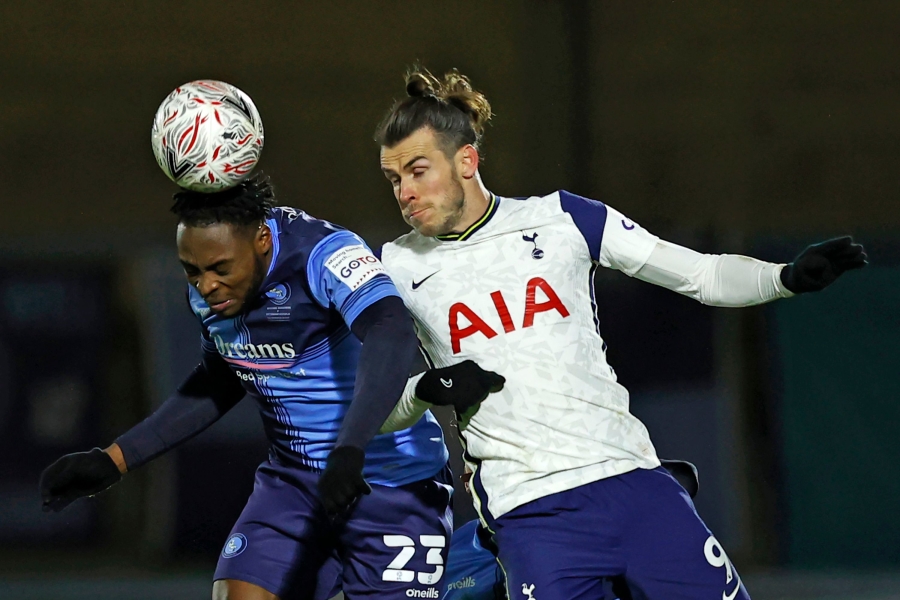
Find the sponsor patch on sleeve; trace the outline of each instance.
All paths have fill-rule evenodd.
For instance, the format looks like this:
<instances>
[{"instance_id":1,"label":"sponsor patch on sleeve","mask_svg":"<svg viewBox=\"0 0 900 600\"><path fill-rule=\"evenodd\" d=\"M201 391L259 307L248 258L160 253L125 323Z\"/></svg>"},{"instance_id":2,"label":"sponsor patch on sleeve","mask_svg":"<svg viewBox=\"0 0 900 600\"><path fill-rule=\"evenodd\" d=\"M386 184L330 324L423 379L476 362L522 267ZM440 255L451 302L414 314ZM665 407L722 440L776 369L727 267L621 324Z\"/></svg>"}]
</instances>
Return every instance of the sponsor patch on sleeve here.
<instances>
[{"instance_id":1,"label":"sponsor patch on sleeve","mask_svg":"<svg viewBox=\"0 0 900 600\"><path fill-rule=\"evenodd\" d=\"M343 283L349 287L352 292L379 274L385 273L383 265L368 248L362 245L345 246L333 253L323 264Z\"/></svg>"}]
</instances>

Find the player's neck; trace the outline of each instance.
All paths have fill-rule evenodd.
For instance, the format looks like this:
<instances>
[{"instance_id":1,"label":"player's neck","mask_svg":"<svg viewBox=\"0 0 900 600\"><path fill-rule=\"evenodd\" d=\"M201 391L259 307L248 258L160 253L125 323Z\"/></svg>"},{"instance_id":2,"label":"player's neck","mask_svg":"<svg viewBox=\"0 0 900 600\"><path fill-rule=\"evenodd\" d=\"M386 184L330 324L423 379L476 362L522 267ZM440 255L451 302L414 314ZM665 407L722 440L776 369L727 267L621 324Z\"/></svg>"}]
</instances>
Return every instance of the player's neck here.
<instances>
[{"instance_id":1,"label":"player's neck","mask_svg":"<svg viewBox=\"0 0 900 600\"><path fill-rule=\"evenodd\" d=\"M480 174L477 174L464 189L466 196L466 204L463 215L454 229L458 232L462 232L467 230L484 216L490 205L491 195L481 179Z\"/></svg>"}]
</instances>

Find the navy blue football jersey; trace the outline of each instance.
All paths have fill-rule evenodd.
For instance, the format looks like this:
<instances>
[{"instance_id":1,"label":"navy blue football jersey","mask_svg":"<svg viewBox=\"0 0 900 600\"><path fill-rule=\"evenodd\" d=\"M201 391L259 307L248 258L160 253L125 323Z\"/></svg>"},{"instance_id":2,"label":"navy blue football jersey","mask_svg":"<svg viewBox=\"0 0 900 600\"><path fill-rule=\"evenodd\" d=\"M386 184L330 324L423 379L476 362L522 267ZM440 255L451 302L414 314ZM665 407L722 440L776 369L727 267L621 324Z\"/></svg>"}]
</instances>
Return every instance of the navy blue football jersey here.
<instances>
[{"instance_id":1,"label":"navy blue football jersey","mask_svg":"<svg viewBox=\"0 0 900 600\"><path fill-rule=\"evenodd\" d=\"M357 363L362 344L351 332L349 327L364 309L383 297L399 296L390 278L364 241L354 233L290 207L272 208L266 221L273 235L273 256L259 293L239 316L228 318L213 313L196 289L189 287L189 302L202 324L202 351L221 355L247 391L257 401L268 438L280 460L315 469L323 469L353 397ZM398 432L376 436L366 449L365 477L372 484L398 486L435 475L449 459L440 426L429 412L412 427Z\"/></svg>"}]
</instances>

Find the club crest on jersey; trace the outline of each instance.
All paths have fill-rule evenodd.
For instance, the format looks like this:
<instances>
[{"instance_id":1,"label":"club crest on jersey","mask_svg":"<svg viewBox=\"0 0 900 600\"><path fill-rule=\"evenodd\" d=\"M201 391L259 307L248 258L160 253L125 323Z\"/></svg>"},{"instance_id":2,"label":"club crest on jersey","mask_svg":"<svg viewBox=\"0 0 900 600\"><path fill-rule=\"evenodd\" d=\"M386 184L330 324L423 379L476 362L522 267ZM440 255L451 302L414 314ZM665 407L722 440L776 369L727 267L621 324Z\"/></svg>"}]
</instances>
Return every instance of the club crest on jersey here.
<instances>
[{"instance_id":1,"label":"club crest on jersey","mask_svg":"<svg viewBox=\"0 0 900 600\"><path fill-rule=\"evenodd\" d=\"M531 253L533 259L538 260L543 258L544 252L537 246L536 239L538 237L538 233L536 232L529 236L523 233L522 239L527 242L531 242L534 246L534 247Z\"/></svg>"},{"instance_id":2,"label":"club crest on jersey","mask_svg":"<svg viewBox=\"0 0 900 600\"><path fill-rule=\"evenodd\" d=\"M231 558L239 555L247 548L247 538L242 534L239 533L232 536L226 543L222 551L222 558Z\"/></svg>"},{"instance_id":3,"label":"club crest on jersey","mask_svg":"<svg viewBox=\"0 0 900 600\"><path fill-rule=\"evenodd\" d=\"M540 277L535 277L526 282L525 299L525 308L521 328L533 327L536 314L555 310L563 319L569 317L570 313L556 292L546 280ZM482 333L488 340L499 334L468 305L462 302L456 302L450 306L448 318L450 330L451 345L453 354L459 354L462 340L477 333ZM512 333L516 328L502 292L498 290L489 294L505 333ZM536 295L539 289L546 300L538 302Z\"/></svg>"},{"instance_id":4,"label":"club crest on jersey","mask_svg":"<svg viewBox=\"0 0 900 600\"><path fill-rule=\"evenodd\" d=\"M288 302L291 296L291 291L288 285L284 283L278 283L267 291L266 295L274 305L281 306Z\"/></svg>"},{"instance_id":5,"label":"club crest on jersey","mask_svg":"<svg viewBox=\"0 0 900 600\"><path fill-rule=\"evenodd\" d=\"M528 585L524 583L522 585L522 594L526 596L528 600L537 600L533 595L535 588L535 584Z\"/></svg>"},{"instance_id":6,"label":"club crest on jersey","mask_svg":"<svg viewBox=\"0 0 900 600\"><path fill-rule=\"evenodd\" d=\"M291 297L291 290L288 284L284 283L277 283L265 292L266 297L268 298L272 305L266 307L266 320L274 322L286 322L290 320L291 310L290 305L287 305Z\"/></svg>"}]
</instances>

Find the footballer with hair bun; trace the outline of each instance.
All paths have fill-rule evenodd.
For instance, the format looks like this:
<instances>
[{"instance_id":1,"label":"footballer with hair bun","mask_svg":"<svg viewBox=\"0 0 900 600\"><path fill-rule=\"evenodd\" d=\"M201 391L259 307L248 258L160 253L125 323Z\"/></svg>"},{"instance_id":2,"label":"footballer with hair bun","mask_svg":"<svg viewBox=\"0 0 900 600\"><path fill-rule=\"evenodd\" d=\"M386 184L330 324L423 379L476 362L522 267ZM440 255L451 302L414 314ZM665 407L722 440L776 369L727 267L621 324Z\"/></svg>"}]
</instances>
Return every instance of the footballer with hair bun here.
<instances>
[{"instance_id":1,"label":"footballer with hair bun","mask_svg":"<svg viewBox=\"0 0 900 600\"><path fill-rule=\"evenodd\" d=\"M623 579L631 598L656 600L750 598L722 546L699 517L688 494L662 466L644 425L629 412L629 396L609 365L594 306L593 271L603 266L714 306L743 307L822 290L846 272L866 265L864 249L847 236L810 246L789 263L776 264L736 255L706 255L660 239L608 204L562 190L525 199L505 198L489 190L480 174L480 147L492 107L463 74L453 70L441 78L418 66L406 75L406 98L395 103L376 130L381 166L411 232L382 247L382 261L417 324L417 332L431 367L446 368L469 360L506 378L505 387L472 410L459 424L477 510L498 551L510 598L565 600L604 598L603 584L611 577ZM395 412L412 420L429 406L426 400L406 394Z\"/></svg>"},{"instance_id":2,"label":"footballer with hair bun","mask_svg":"<svg viewBox=\"0 0 900 600\"><path fill-rule=\"evenodd\" d=\"M175 195L177 253L187 279L187 299L201 329L202 361L159 409L106 447L64 456L44 470L40 482L44 510L59 511L80 497L96 495L136 469L206 429L248 395L257 403L270 444L269 457L257 469L254 489L223 547L214 576L214 600L328 599L339 586L349 599L433 597L443 573L452 526L448 456L439 424L429 413L391 431L379 432L402 393L465 410L502 385L502 378L471 364L426 372L409 387L408 377L418 346L410 316L382 265L359 235L294 208L278 205L269 179L258 175L220 192L182 191ZM438 380L454 382L456 394L450 399L428 392Z\"/></svg>"}]
</instances>

